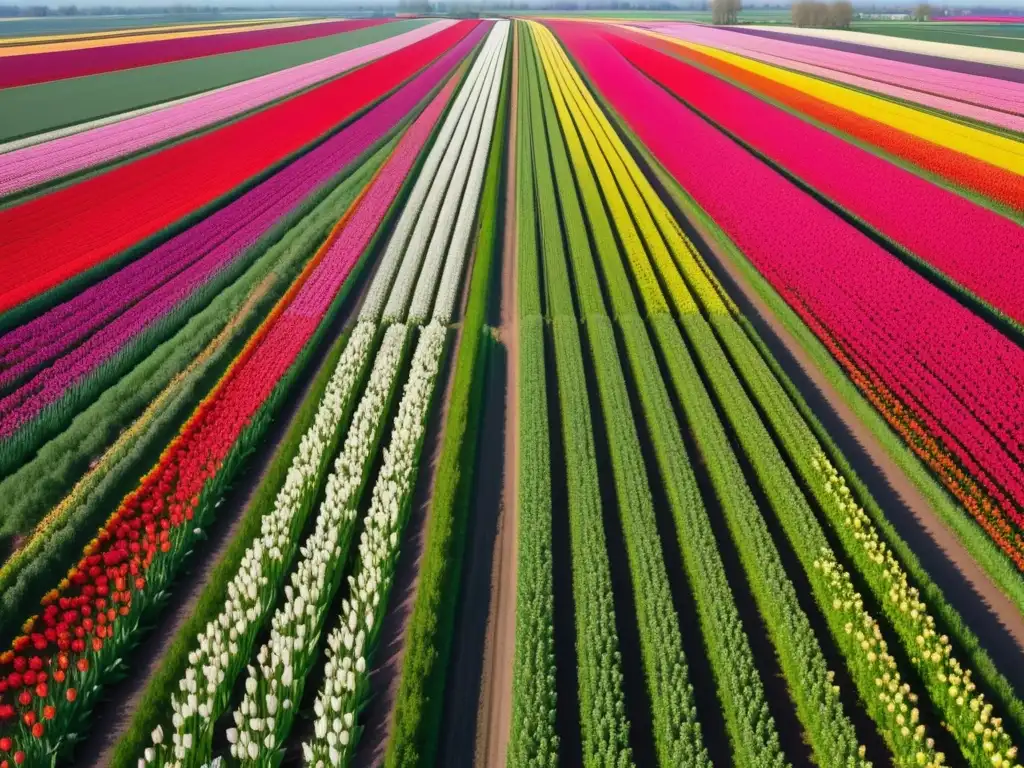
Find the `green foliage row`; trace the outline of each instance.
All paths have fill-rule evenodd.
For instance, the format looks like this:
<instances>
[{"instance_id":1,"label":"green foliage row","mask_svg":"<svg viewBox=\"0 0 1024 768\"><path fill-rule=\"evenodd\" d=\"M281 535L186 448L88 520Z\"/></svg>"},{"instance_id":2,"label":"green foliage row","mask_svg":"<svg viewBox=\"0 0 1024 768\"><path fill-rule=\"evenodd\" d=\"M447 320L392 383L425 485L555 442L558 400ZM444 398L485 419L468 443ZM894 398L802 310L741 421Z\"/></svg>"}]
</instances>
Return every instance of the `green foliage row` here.
<instances>
[{"instance_id":1,"label":"green foliage row","mask_svg":"<svg viewBox=\"0 0 1024 768\"><path fill-rule=\"evenodd\" d=\"M512 718L507 764L511 768L555 768L559 763L559 738L556 733L556 684L554 638L552 554L552 507L544 341L544 319L538 315L519 318L519 375L518 379L519 417L519 482L516 526L518 538L516 605L516 640L513 664ZM520 156L516 159L520 169L529 158Z\"/></svg>"},{"instance_id":2,"label":"green foliage row","mask_svg":"<svg viewBox=\"0 0 1024 768\"><path fill-rule=\"evenodd\" d=\"M606 287L618 322L622 323L624 344L664 487L676 525L678 541L697 606L702 633L705 638L737 764L761 767L786 765L778 735L730 587L717 545L654 353L638 310L596 180L588 163L577 133L566 125L565 136ZM593 355L611 355L619 365L614 329L609 320L585 314ZM566 227L572 260L594 260L587 239L572 240L581 234L576 227ZM612 411L602 395L603 410L610 415L609 423L629 412L620 405ZM549 130L553 145L552 156L565 155L565 145ZM559 184L558 195L565 205L571 178ZM553 112L550 90L543 88L545 108ZM598 289L583 287L580 295L598 296ZM601 365L595 360L601 389ZM624 381L620 392L628 404ZM619 442L610 435L613 451Z\"/></svg>"},{"instance_id":3,"label":"green foliage row","mask_svg":"<svg viewBox=\"0 0 1024 768\"><path fill-rule=\"evenodd\" d=\"M625 347L666 493L676 524L676 531L684 562L693 590L702 629L719 686L719 695L732 740L737 764L753 766L782 766L787 764L754 660L749 640L744 631L714 534L655 355L641 317L620 319Z\"/></svg>"},{"instance_id":4,"label":"green foliage row","mask_svg":"<svg viewBox=\"0 0 1024 768\"><path fill-rule=\"evenodd\" d=\"M516 641L513 662L512 716L507 759L508 768L555 768L559 763L560 741L556 731L556 685L552 545L552 490L544 342L545 328L541 290L541 271L537 227L528 83L522 65L523 48L529 38L518 23L519 67L517 103L516 202L517 231L518 357L517 393L519 418L518 441L518 495L515 523L517 534Z\"/></svg>"},{"instance_id":5,"label":"green foliage row","mask_svg":"<svg viewBox=\"0 0 1024 768\"><path fill-rule=\"evenodd\" d=\"M652 708L655 744L661 764L665 766L697 766L708 768L711 764L704 744L682 640L680 617L676 613L640 440L643 436L633 419L627 383L617 348L613 323L606 315L591 315L586 318L585 326L607 432L619 512L630 568L642 654ZM722 647L730 643L726 635L720 635L709 641L709 646ZM756 670L746 671L752 683L757 683Z\"/></svg>"},{"instance_id":6,"label":"green foliage row","mask_svg":"<svg viewBox=\"0 0 1024 768\"><path fill-rule=\"evenodd\" d=\"M537 210L540 214L540 234L547 313L552 319L552 333L565 457L555 457L555 461L563 461L568 488L568 514L570 526L580 711L584 764L588 766L633 766L629 737L630 724L626 712L620 649L616 626L610 566L604 528L594 438L581 344L575 315L540 100L539 73L531 58L524 60L523 74L528 86L531 121L530 136L534 154Z\"/></svg>"},{"instance_id":7,"label":"green foliage row","mask_svg":"<svg viewBox=\"0 0 1024 768\"><path fill-rule=\"evenodd\" d=\"M552 324L568 493L568 512L571 541L580 714L583 742L583 760L585 766L633 766L629 741L630 724L625 708L621 652L617 631L611 573L603 520L593 429L578 326L575 318L564 317L553 319ZM692 715L692 695L684 675L685 662L680 653L678 671L661 692L670 694L656 702L656 710L682 716L681 721L687 722L686 714ZM679 634L672 634L673 614L666 614L662 623L668 639L679 641ZM658 661L670 661L673 648L671 643L658 654ZM689 764L681 750L675 757L673 765ZM668 725L667 718L658 718L660 726ZM699 749L699 729L694 728Z\"/></svg>"},{"instance_id":8,"label":"green foliage row","mask_svg":"<svg viewBox=\"0 0 1024 768\"><path fill-rule=\"evenodd\" d=\"M386 768L413 765L432 765L436 755L444 692L461 581L467 519L478 450L487 362L492 340L485 326L495 256L501 246L505 143L508 123L509 79L502 87L478 216L478 226L468 300L459 343L440 459L435 480L415 602L406 635L401 678L385 760ZM506 69L510 76L512 46L508 46Z\"/></svg>"},{"instance_id":9,"label":"green foliage row","mask_svg":"<svg viewBox=\"0 0 1024 768\"><path fill-rule=\"evenodd\" d=\"M820 766L863 765L863 755L854 726L847 714L821 648L755 498L747 482L712 399L671 315L658 315L651 320L671 380L699 448L756 601L778 655L789 688ZM706 351L700 348L706 337L689 337L704 365L718 401L728 416L776 514L781 518L795 517L794 509L808 508L786 467L719 350ZM818 529L816 539L811 530L804 544L809 551L828 546ZM816 590L816 597L827 618L835 616L829 597ZM865 699L874 699L874 675L865 678L871 687L863 690ZM838 625L843 640L853 638L841 630L845 619ZM862 653L846 657L851 661L860 660ZM733 416L744 410L745 422ZM728 377L728 388L720 385ZM767 466L779 474L768 474Z\"/></svg>"}]
</instances>

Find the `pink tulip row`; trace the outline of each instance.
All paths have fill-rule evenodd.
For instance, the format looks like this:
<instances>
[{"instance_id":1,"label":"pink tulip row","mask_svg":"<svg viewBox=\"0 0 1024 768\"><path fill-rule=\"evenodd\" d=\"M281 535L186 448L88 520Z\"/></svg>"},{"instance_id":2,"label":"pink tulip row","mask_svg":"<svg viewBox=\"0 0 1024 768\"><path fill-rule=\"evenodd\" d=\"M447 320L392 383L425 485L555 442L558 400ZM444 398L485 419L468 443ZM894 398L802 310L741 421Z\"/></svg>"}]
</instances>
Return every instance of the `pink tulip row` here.
<instances>
[{"instance_id":1,"label":"pink tulip row","mask_svg":"<svg viewBox=\"0 0 1024 768\"><path fill-rule=\"evenodd\" d=\"M932 425L933 431L953 456L975 469L983 483L1003 489L1019 511L1024 504L1024 351L985 322L707 123L633 68L600 34L575 23L551 23L597 87L680 184L715 221L785 299L827 343L835 342L856 354L859 365L875 373L904 404ZM1010 510L1020 525L1024 518Z\"/></svg>"},{"instance_id":2,"label":"pink tulip row","mask_svg":"<svg viewBox=\"0 0 1024 768\"><path fill-rule=\"evenodd\" d=\"M452 25L452 20L439 20L401 34L325 58L229 86L168 108L0 155L0 197L175 138L261 106L422 40Z\"/></svg>"},{"instance_id":3,"label":"pink tulip row","mask_svg":"<svg viewBox=\"0 0 1024 768\"><path fill-rule=\"evenodd\" d=\"M709 26L677 23L667 24L639 24L678 39L705 44L766 61L765 56L777 57L783 61L771 61L786 67L808 72L801 65L826 68L830 73L823 76L839 81L841 73L857 76L856 80L873 83L865 87L882 92L881 84L896 85L903 91L920 92L913 100L918 100L927 93L960 102L1024 116L1024 84L870 56L718 29ZM908 93L899 97L910 99Z\"/></svg>"}]
</instances>

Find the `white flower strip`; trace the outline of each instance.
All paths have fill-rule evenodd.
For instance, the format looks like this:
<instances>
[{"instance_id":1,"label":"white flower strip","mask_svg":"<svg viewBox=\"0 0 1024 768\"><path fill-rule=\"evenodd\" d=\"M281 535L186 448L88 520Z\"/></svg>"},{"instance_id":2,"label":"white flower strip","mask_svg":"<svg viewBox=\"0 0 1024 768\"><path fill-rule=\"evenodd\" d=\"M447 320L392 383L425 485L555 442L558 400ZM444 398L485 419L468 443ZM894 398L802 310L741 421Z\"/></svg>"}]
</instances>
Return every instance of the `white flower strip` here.
<instances>
[{"instance_id":1,"label":"white flower strip","mask_svg":"<svg viewBox=\"0 0 1024 768\"><path fill-rule=\"evenodd\" d=\"M408 327L394 324L386 332L364 391L327 485L326 496L318 512L314 530L301 549L302 557L285 588L285 602L273 616L270 640L257 653L257 666L248 666L244 698L233 715L236 726L227 732L233 758L247 765L269 765L290 730L296 706L300 702L305 679L316 658L317 647L327 611L331 606L345 568L346 555L355 526L356 508L382 432L403 355Z\"/></svg>"},{"instance_id":2,"label":"white flower strip","mask_svg":"<svg viewBox=\"0 0 1024 768\"><path fill-rule=\"evenodd\" d=\"M472 116L475 112L475 106L483 91L484 77L496 46L493 37L489 35L480 54L475 61L469 77L473 80L467 108L461 116L451 143L446 152L415 227L382 316L387 323L404 321L410 295L415 284L430 235L438 218L438 213L457 162L464 151Z\"/></svg>"},{"instance_id":3,"label":"white flower strip","mask_svg":"<svg viewBox=\"0 0 1024 768\"><path fill-rule=\"evenodd\" d=\"M446 338L446 326L432 322L423 329L413 357L410 374L400 403L390 444L384 453L383 464L374 488L365 528L360 540L354 575L349 577L349 596L343 603L339 624L329 636L325 679L314 706L316 715L314 740L302 745L306 764L324 768L346 765L358 740L357 712L365 694L370 667L368 659L383 620L399 551L399 544L416 477L418 457Z\"/></svg>"},{"instance_id":4,"label":"white flower strip","mask_svg":"<svg viewBox=\"0 0 1024 768\"><path fill-rule=\"evenodd\" d=\"M1012 51L951 43L923 40L849 30L750 25L747 29L784 33L788 35L829 39L886 49L1014 68L1024 68L1024 53Z\"/></svg>"},{"instance_id":5,"label":"white flower strip","mask_svg":"<svg viewBox=\"0 0 1024 768\"><path fill-rule=\"evenodd\" d=\"M433 301L441 269L448 247L459 204L463 196L470 168L480 136L491 84L502 63L498 53L504 46L504 40L507 35L507 28L500 36L489 60L484 89L474 111L472 123L443 203L415 289L408 315L408 322L419 325L426 323ZM494 40L499 25L494 25L488 41Z\"/></svg>"},{"instance_id":6,"label":"white flower strip","mask_svg":"<svg viewBox=\"0 0 1024 768\"><path fill-rule=\"evenodd\" d=\"M140 768L148 765L169 766L196 765L209 760L214 722L226 709L232 687L250 657L258 633L279 594L284 575L296 553L296 538L314 501L319 478L331 456L326 453L335 443L342 418L356 394L356 386L372 349L376 325L362 322L355 328L320 401L314 421L303 436L271 512L261 520L261 532L244 553L238 570L227 587L227 600L220 614L199 634L186 671L171 699L174 730L170 744L164 742L162 728L154 732L158 737L139 761Z\"/></svg>"},{"instance_id":7,"label":"white flower strip","mask_svg":"<svg viewBox=\"0 0 1024 768\"><path fill-rule=\"evenodd\" d=\"M467 187L463 196L442 275L434 308L433 319L445 325L450 323L455 312L468 247L477 213L489 153L501 86L508 34L508 21L500 21L494 28L504 36L498 54L498 65L491 81L481 133L477 144ZM414 296L412 316L416 314L416 301Z\"/></svg>"},{"instance_id":8,"label":"white flower strip","mask_svg":"<svg viewBox=\"0 0 1024 768\"><path fill-rule=\"evenodd\" d=\"M360 320L379 321L382 312L411 233L417 221L425 199L435 177L443 157L451 144L457 126L470 101L472 86L478 78L479 70L473 69L457 96L443 123L440 131L423 165L386 248L359 314Z\"/></svg>"}]
</instances>

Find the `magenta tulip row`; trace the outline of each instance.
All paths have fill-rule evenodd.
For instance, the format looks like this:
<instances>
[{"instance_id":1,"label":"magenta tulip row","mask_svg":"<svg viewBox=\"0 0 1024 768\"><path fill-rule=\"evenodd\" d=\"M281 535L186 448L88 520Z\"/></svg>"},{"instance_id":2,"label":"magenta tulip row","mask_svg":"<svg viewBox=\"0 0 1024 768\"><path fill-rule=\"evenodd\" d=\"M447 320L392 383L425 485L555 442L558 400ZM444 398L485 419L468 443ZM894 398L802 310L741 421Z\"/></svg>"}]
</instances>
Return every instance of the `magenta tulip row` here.
<instances>
[{"instance_id":1,"label":"magenta tulip row","mask_svg":"<svg viewBox=\"0 0 1024 768\"><path fill-rule=\"evenodd\" d=\"M875 372L908 407L933 421L935 435L961 460L982 465L1020 509L1024 503L1024 351L989 324L950 297L685 107L639 72L594 32L559 27L560 35L596 85L682 186L729 236L790 305L821 335L853 352L863 367Z\"/></svg>"},{"instance_id":2,"label":"magenta tulip row","mask_svg":"<svg viewBox=\"0 0 1024 768\"><path fill-rule=\"evenodd\" d=\"M7 195L158 144L251 110L422 40L452 25L453 21L439 20L398 35L328 57L229 86L168 108L0 155L0 196Z\"/></svg>"},{"instance_id":3,"label":"magenta tulip row","mask_svg":"<svg viewBox=\"0 0 1024 768\"><path fill-rule=\"evenodd\" d=\"M249 191L237 200L78 296L0 338L0 384L14 382L43 363L54 361L34 374L0 401L0 438L8 438L103 364L118 354L130 341L168 315L204 283L235 260L280 219L292 211L316 189L358 157L398 123L447 75L484 32L479 27L405 86L334 137Z\"/></svg>"}]
</instances>

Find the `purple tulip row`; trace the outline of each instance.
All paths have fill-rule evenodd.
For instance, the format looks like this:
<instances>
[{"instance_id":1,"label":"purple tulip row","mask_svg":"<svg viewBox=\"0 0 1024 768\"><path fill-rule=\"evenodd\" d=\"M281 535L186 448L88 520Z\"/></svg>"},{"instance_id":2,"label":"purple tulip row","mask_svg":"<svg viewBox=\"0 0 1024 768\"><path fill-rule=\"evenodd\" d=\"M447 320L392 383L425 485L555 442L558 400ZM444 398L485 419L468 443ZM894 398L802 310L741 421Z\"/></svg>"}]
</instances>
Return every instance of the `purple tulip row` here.
<instances>
[{"instance_id":1,"label":"purple tulip row","mask_svg":"<svg viewBox=\"0 0 1024 768\"><path fill-rule=\"evenodd\" d=\"M243 195L237 200L80 295L0 339L0 354L11 356L18 347L33 347L40 350L37 356L60 354L53 364L40 371L0 401L0 438L7 438L119 352L139 334L154 326L221 270L227 267L278 221L375 143L413 109L453 66L453 57L463 57L484 31L478 28L414 79L341 132ZM1 361L2 381L12 382L34 366L24 356L19 364L9 367ZM97 329L96 317L112 321ZM83 326L93 331L83 343L76 343L89 333ZM49 339L63 339L51 346Z\"/></svg>"},{"instance_id":2,"label":"purple tulip row","mask_svg":"<svg viewBox=\"0 0 1024 768\"><path fill-rule=\"evenodd\" d=\"M819 48L811 45L761 38L721 29L687 24L642 24L647 28L681 40L708 45L757 60L883 94L1024 133L1024 85L856 54Z\"/></svg>"},{"instance_id":3,"label":"purple tulip row","mask_svg":"<svg viewBox=\"0 0 1024 768\"><path fill-rule=\"evenodd\" d=\"M168 108L0 155L0 197L166 141L256 108L400 49L439 32L455 22L448 20L439 20L423 26L355 49L222 88Z\"/></svg>"}]
</instances>

